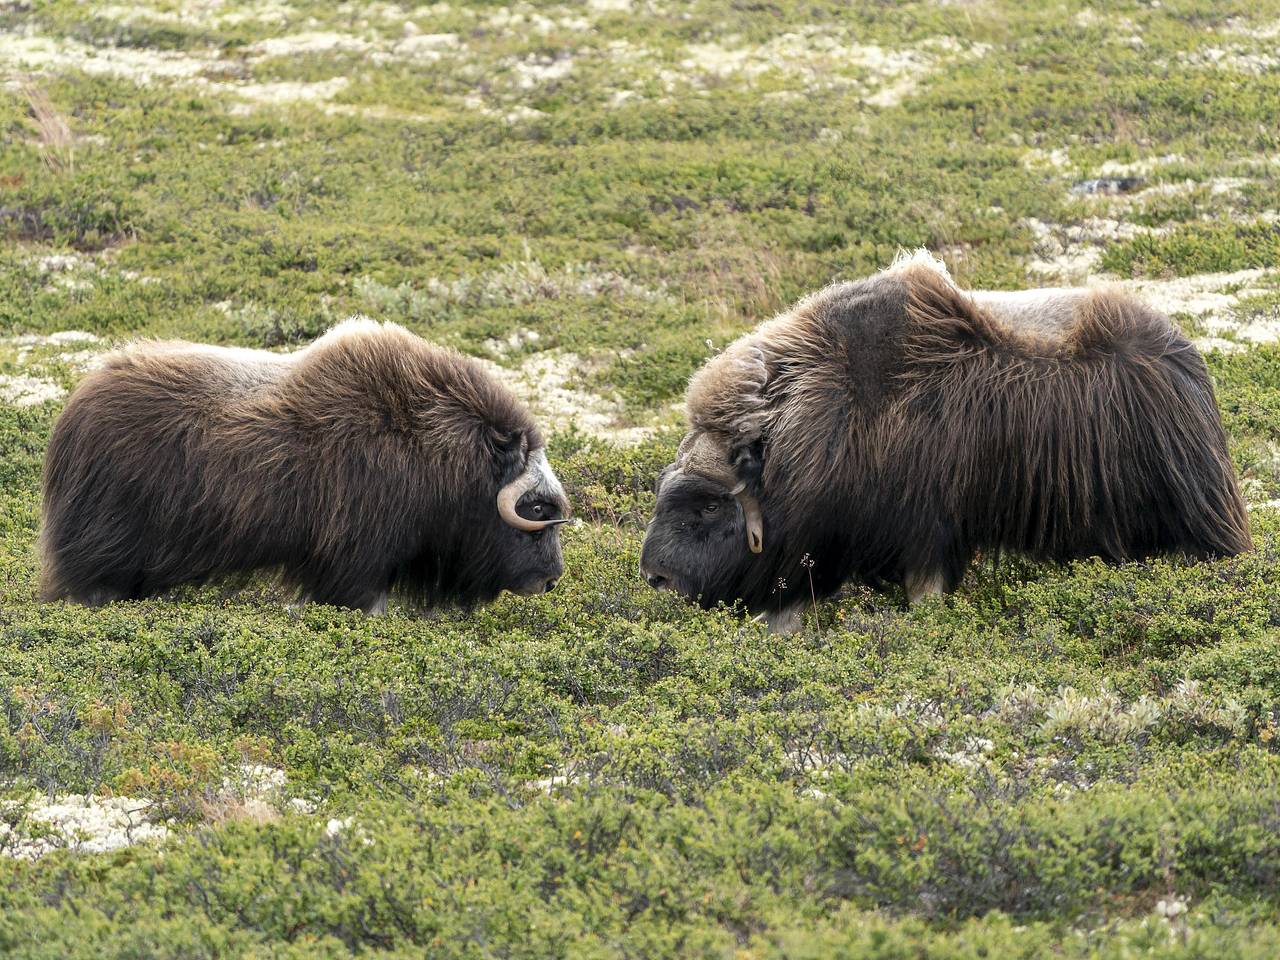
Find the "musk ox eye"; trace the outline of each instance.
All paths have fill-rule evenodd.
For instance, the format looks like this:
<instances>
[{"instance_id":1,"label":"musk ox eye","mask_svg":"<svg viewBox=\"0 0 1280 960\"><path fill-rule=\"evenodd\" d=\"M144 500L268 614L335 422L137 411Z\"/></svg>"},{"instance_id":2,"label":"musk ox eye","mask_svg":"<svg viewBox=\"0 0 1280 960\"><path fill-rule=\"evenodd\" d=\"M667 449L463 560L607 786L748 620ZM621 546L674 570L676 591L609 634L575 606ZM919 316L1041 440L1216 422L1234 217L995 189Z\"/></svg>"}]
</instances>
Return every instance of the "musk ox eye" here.
<instances>
[{"instance_id":1,"label":"musk ox eye","mask_svg":"<svg viewBox=\"0 0 1280 960\"><path fill-rule=\"evenodd\" d=\"M706 504L703 508L703 514L709 516L714 514L720 509L720 503L713 501Z\"/></svg>"}]
</instances>

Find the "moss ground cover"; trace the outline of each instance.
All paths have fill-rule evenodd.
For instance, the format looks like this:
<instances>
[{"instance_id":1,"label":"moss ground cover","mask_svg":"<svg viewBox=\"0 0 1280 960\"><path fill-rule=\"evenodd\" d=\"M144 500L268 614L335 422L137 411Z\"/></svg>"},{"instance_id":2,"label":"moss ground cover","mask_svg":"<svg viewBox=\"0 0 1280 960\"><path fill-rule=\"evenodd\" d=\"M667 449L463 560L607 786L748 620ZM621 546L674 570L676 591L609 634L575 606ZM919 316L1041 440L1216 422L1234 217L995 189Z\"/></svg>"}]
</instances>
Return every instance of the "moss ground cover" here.
<instances>
[{"instance_id":1,"label":"moss ground cover","mask_svg":"<svg viewBox=\"0 0 1280 960\"><path fill-rule=\"evenodd\" d=\"M1280 4L1173 0L1152 4L591 2L584 4L50 3L0 5L0 948L8 957L297 956L1274 957L1280 948L1280 294L1277 215ZM908 610L899 596L855 588L809 612L799 635L777 638L728 611L702 613L645 587L634 572L655 475L675 449L684 380L712 351L806 290L883 267L899 247L929 246L964 284L1004 287L1105 280L1128 285L1167 309L1206 350L1253 519L1255 553L1206 565L977 563L956 595ZM39 461L65 394L105 348L137 334L289 350L354 312L386 318L491 362L549 425L554 460L584 523L565 532L567 576L550 597L379 619L318 606L291 611L266 581L234 594L214 587L91 611L35 602ZM121 820L107 842L91 823L110 803Z\"/></svg>"}]
</instances>

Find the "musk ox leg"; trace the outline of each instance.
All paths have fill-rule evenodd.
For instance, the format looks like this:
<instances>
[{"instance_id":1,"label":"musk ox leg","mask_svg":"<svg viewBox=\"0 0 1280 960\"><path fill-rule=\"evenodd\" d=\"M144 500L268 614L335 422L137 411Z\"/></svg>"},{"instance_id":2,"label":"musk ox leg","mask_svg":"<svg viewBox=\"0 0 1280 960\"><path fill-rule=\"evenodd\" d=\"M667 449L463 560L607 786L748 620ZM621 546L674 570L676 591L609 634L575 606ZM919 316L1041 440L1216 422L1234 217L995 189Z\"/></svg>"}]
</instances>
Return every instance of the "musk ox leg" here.
<instances>
[{"instance_id":1,"label":"musk ox leg","mask_svg":"<svg viewBox=\"0 0 1280 960\"><path fill-rule=\"evenodd\" d=\"M973 551L961 538L954 524L947 520L936 520L926 526L924 534L902 559L902 582L909 604L914 605L928 597L939 596L952 591L958 586L972 560Z\"/></svg>"},{"instance_id":2,"label":"musk ox leg","mask_svg":"<svg viewBox=\"0 0 1280 960\"><path fill-rule=\"evenodd\" d=\"M380 616L386 613L389 592L389 588L379 588L356 589L337 591L311 591L304 595L298 603L313 602L363 611L367 615Z\"/></svg>"},{"instance_id":3,"label":"musk ox leg","mask_svg":"<svg viewBox=\"0 0 1280 960\"><path fill-rule=\"evenodd\" d=\"M116 577L105 580L69 575L54 561L47 560L40 591L41 600L45 602L63 600L89 607L96 607L117 601L138 599L144 595L139 588L141 576Z\"/></svg>"},{"instance_id":4,"label":"musk ox leg","mask_svg":"<svg viewBox=\"0 0 1280 960\"><path fill-rule=\"evenodd\" d=\"M753 622L763 622L771 634L788 635L798 633L803 623L803 617L804 605L800 604L781 610L763 613L753 618Z\"/></svg>"},{"instance_id":5,"label":"musk ox leg","mask_svg":"<svg viewBox=\"0 0 1280 960\"><path fill-rule=\"evenodd\" d=\"M904 584L909 604L913 606L925 599L931 597L941 596L948 591L947 581L943 574L930 571L921 571L907 575Z\"/></svg>"},{"instance_id":6,"label":"musk ox leg","mask_svg":"<svg viewBox=\"0 0 1280 960\"><path fill-rule=\"evenodd\" d=\"M98 607L109 603L118 601L136 599L135 595L131 592L100 585L95 585L71 589L63 589L56 592L42 592L42 598L47 601L60 599L88 607Z\"/></svg>"}]
</instances>

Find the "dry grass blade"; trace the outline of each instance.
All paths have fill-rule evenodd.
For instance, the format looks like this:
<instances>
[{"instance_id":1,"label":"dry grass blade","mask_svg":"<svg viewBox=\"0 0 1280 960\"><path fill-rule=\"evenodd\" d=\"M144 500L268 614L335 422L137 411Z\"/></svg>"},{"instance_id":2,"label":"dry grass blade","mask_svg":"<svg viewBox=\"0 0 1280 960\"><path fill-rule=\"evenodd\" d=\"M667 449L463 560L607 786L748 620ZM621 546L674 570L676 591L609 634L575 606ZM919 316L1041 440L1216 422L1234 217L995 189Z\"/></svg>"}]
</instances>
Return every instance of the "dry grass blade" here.
<instances>
[{"instance_id":1,"label":"dry grass blade","mask_svg":"<svg viewBox=\"0 0 1280 960\"><path fill-rule=\"evenodd\" d=\"M74 173L74 137L68 123L55 107L45 91L31 81L22 84L22 92L27 101L31 116L34 122L44 161L51 171L58 173Z\"/></svg>"}]
</instances>

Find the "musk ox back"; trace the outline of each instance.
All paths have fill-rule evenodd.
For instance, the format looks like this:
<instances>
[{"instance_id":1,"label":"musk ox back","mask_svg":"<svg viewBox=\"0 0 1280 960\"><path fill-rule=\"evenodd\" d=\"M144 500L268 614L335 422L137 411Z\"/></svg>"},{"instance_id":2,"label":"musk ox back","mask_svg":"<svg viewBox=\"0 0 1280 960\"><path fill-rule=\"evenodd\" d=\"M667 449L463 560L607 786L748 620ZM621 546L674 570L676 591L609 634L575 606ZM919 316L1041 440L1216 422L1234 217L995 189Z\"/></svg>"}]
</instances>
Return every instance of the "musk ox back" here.
<instances>
[{"instance_id":1,"label":"musk ox back","mask_svg":"<svg viewBox=\"0 0 1280 960\"><path fill-rule=\"evenodd\" d=\"M916 255L865 281L832 285L731 345L693 377L686 397L690 428L676 459L659 478L657 509L642 550L642 573L653 586L675 589L707 606L740 600L781 627L793 623L811 590L827 596L850 578L903 584L910 599L955 588L976 551L1012 551L1055 562L1094 555L1115 562L1168 552L1208 559L1251 549L1248 525L1204 360L1164 315L1118 292L1102 290L1034 291L1021 294L961 292L932 257Z\"/></svg>"},{"instance_id":2,"label":"musk ox back","mask_svg":"<svg viewBox=\"0 0 1280 960\"><path fill-rule=\"evenodd\" d=\"M393 590L416 604L485 602L504 589L525 593L549 590L563 570L556 525L565 519L569 504L546 460L539 431L520 403L475 361L428 343L394 325L354 319L336 327L302 351L288 355L175 342L141 342L117 352L78 386L53 430L44 470L42 595L92 604L151 595L179 585L271 568L302 597L377 612Z\"/></svg>"}]
</instances>

